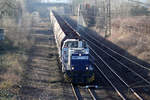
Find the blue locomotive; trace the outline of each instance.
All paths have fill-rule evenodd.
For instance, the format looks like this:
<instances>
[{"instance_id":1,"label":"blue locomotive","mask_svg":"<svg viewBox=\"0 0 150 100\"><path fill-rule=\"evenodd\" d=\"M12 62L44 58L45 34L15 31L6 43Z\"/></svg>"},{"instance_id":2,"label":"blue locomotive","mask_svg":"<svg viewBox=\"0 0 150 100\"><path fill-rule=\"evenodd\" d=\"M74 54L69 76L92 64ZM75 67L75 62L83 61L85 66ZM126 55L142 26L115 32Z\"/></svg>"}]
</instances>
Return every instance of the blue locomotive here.
<instances>
[{"instance_id":1,"label":"blue locomotive","mask_svg":"<svg viewBox=\"0 0 150 100\"><path fill-rule=\"evenodd\" d=\"M54 12L51 11L50 14L51 25L53 29L54 34L57 46L59 54L59 57L62 64L62 71L64 74L64 78L69 82L71 82L77 84L88 84L94 81L94 70L93 65L92 65L90 56L89 52L89 48L87 42L81 39L79 33L78 33L70 27L70 25L62 19L59 15Z\"/></svg>"}]
</instances>

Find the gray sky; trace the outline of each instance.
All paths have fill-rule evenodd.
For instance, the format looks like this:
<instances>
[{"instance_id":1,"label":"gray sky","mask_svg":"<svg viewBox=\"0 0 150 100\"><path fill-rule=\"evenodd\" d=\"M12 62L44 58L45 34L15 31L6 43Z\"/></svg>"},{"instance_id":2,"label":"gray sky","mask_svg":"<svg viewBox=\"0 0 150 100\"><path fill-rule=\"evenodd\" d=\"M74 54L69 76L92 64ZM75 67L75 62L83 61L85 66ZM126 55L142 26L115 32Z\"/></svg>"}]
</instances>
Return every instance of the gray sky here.
<instances>
[{"instance_id":1,"label":"gray sky","mask_svg":"<svg viewBox=\"0 0 150 100\"><path fill-rule=\"evenodd\" d=\"M46 2L59 3L67 3L72 0L42 0L42 2Z\"/></svg>"},{"instance_id":2,"label":"gray sky","mask_svg":"<svg viewBox=\"0 0 150 100\"><path fill-rule=\"evenodd\" d=\"M139 0L142 2L146 2L148 0Z\"/></svg>"},{"instance_id":3,"label":"gray sky","mask_svg":"<svg viewBox=\"0 0 150 100\"><path fill-rule=\"evenodd\" d=\"M53 3L68 3L68 2L71 2L72 0L42 0L42 2L47 2L48 1L48 2L53 2ZM139 0L139 1L144 2L148 1L148 0ZM136 1L136 0L135 0ZM138 1L138 0L137 0Z\"/></svg>"}]
</instances>

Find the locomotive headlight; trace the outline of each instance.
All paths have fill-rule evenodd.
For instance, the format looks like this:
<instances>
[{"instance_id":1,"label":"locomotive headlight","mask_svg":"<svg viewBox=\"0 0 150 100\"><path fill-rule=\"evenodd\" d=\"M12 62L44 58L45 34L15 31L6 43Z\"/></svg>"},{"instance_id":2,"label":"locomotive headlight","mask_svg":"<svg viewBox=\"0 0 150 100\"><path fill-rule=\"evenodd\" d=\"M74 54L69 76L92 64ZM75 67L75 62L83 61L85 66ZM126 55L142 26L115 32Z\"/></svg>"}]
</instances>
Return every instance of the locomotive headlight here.
<instances>
[{"instance_id":1,"label":"locomotive headlight","mask_svg":"<svg viewBox=\"0 0 150 100\"><path fill-rule=\"evenodd\" d=\"M72 66L72 70L74 70L74 66Z\"/></svg>"},{"instance_id":2,"label":"locomotive headlight","mask_svg":"<svg viewBox=\"0 0 150 100\"><path fill-rule=\"evenodd\" d=\"M87 65L86 70L88 70L89 69Z\"/></svg>"}]
</instances>

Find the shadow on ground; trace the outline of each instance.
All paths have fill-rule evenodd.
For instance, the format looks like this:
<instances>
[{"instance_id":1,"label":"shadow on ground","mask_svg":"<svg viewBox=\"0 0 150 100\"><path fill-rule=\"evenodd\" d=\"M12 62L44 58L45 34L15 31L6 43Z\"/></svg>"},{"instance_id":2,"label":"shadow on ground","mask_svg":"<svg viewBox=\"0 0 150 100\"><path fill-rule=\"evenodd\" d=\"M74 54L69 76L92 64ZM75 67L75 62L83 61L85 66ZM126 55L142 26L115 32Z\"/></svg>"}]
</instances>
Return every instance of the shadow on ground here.
<instances>
[{"instance_id":1,"label":"shadow on ground","mask_svg":"<svg viewBox=\"0 0 150 100\"><path fill-rule=\"evenodd\" d=\"M3 54L7 53L9 51L10 52L14 52L18 50L19 48L14 46L13 41L9 40L6 36L5 40L0 40L0 55Z\"/></svg>"}]
</instances>

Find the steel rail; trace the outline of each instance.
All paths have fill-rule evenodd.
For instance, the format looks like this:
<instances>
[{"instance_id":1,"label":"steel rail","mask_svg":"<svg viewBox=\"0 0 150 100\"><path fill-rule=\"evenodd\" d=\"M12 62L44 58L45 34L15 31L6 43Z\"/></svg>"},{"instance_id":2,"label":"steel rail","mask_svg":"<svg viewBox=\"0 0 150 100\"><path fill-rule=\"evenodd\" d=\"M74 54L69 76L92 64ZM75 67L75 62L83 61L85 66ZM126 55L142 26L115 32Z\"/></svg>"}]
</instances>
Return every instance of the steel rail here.
<instances>
[{"instance_id":1,"label":"steel rail","mask_svg":"<svg viewBox=\"0 0 150 100\"><path fill-rule=\"evenodd\" d=\"M88 89L88 90L93 100L97 100L96 97L95 93L94 92L94 91L89 88Z\"/></svg>"},{"instance_id":2,"label":"steel rail","mask_svg":"<svg viewBox=\"0 0 150 100\"><path fill-rule=\"evenodd\" d=\"M100 42L93 37L88 34L86 33L88 32L85 32L82 28L81 30L85 33L87 34L85 35L87 35L91 38L93 39L98 43L99 43L104 47L110 50L121 57L122 57L127 60L135 64L140 67L149 71L150 71L150 68L148 68L130 59L123 55L122 55L119 53L115 51L109 47L105 45L105 44Z\"/></svg>"},{"instance_id":3,"label":"steel rail","mask_svg":"<svg viewBox=\"0 0 150 100\"><path fill-rule=\"evenodd\" d=\"M73 85L71 82L71 84L72 90L76 100L82 100L82 96L81 95L78 87Z\"/></svg>"},{"instance_id":4,"label":"steel rail","mask_svg":"<svg viewBox=\"0 0 150 100\"><path fill-rule=\"evenodd\" d=\"M121 100L127 100L125 96L119 91L113 83L104 73L98 66L99 65L95 64L96 67L101 73L110 84L114 89L118 95L123 99Z\"/></svg>"},{"instance_id":5,"label":"steel rail","mask_svg":"<svg viewBox=\"0 0 150 100\"><path fill-rule=\"evenodd\" d=\"M108 67L106 68L110 68L108 69L112 71L111 72L115 74L119 79L119 80L125 84L128 88L138 99L139 100L143 100L142 97L141 97L127 84L114 70L101 58L90 46L90 48L93 52L96 56L97 54L97 57ZM96 66L98 67L97 64Z\"/></svg>"},{"instance_id":6,"label":"steel rail","mask_svg":"<svg viewBox=\"0 0 150 100\"><path fill-rule=\"evenodd\" d=\"M80 90L79 90L78 86L73 86L75 85L71 84L72 90L76 100L83 100L81 94L80 95ZM88 91L93 100L97 100L93 90L92 91L89 87L88 90Z\"/></svg>"},{"instance_id":7,"label":"steel rail","mask_svg":"<svg viewBox=\"0 0 150 100\"><path fill-rule=\"evenodd\" d=\"M121 62L111 55L109 54L105 51L92 42L90 40L86 39L88 41L93 45L95 45L95 47L96 47L103 52L112 58L121 65L129 70L137 76L139 77L147 83L150 84L150 82L142 76L127 66ZM97 53L97 55L98 55L98 54Z\"/></svg>"}]
</instances>

